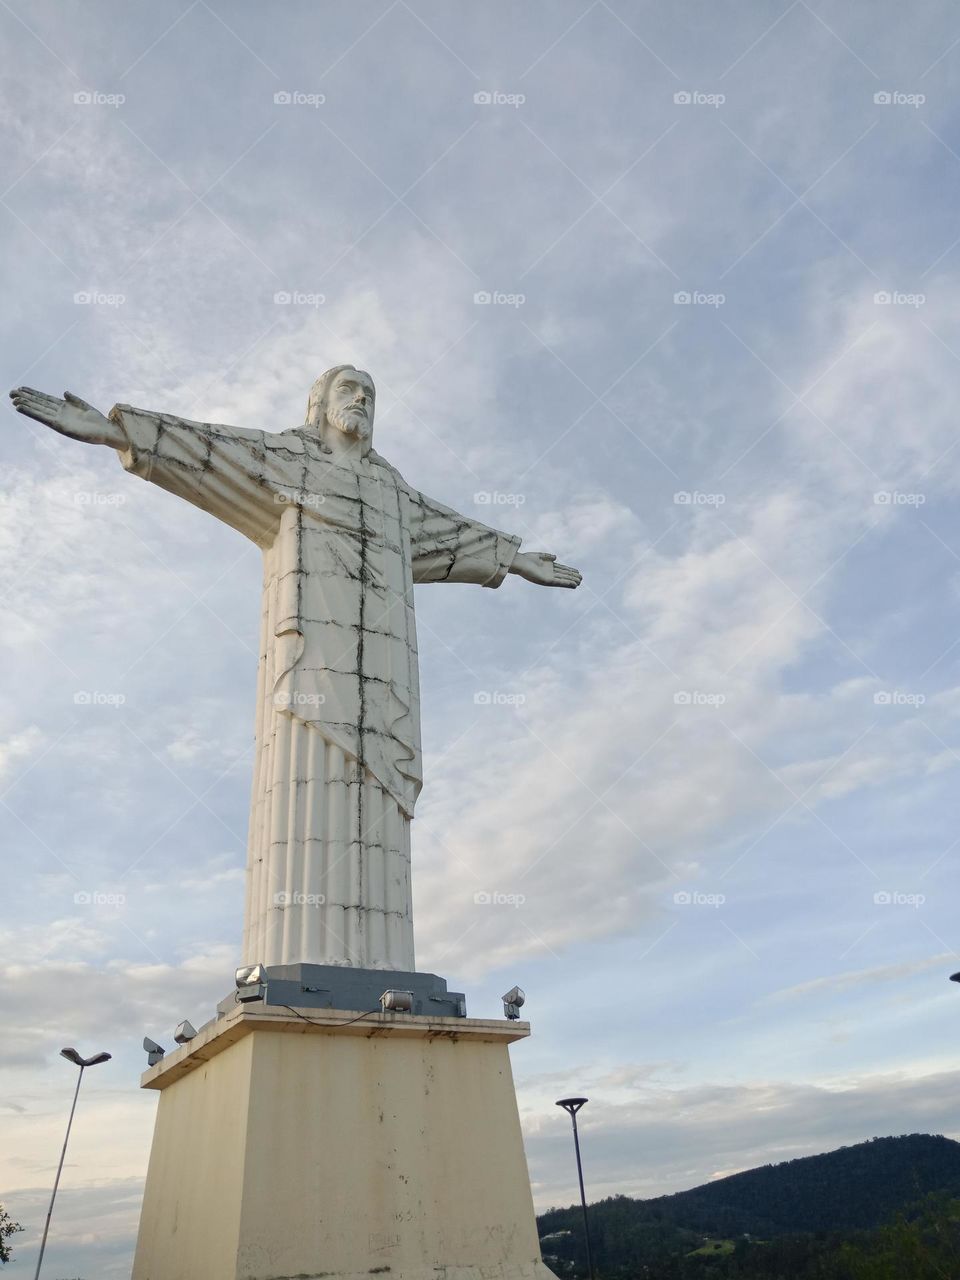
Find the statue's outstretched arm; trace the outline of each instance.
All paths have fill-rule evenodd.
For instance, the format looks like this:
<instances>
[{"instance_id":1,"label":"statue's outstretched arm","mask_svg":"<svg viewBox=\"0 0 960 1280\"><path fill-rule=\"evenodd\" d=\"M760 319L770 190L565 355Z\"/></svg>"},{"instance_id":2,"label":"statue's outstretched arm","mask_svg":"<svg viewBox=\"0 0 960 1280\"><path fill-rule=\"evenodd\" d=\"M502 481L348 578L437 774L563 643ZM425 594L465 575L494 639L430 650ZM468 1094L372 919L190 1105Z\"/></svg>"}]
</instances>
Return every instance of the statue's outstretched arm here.
<instances>
[{"instance_id":1,"label":"statue's outstretched arm","mask_svg":"<svg viewBox=\"0 0 960 1280\"><path fill-rule=\"evenodd\" d=\"M123 448L127 442L122 428L85 401L70 392L65 392L63 400L27 387L19 387L9 393L17 411L44 424L64 435L83 442Z\"/></svg>"},{"instance_id":2,"label":"statue's outstretched arm","mask_svg":"<svg viewBox=\"0 0 960 1280\"><path fill-rule=\"evenodd\" d=\"M507 574L512 573L538 585L574 589L581 583L581 574L575 568L557 563L554 555L544 552L520 552L520 536L504 533L463 515L416 490L407 488L410 504L410 533L414 556L414 582L473 582L490 587L499 587Z\"/></svg>"},{"instance_id":3,"label":"statue's outstretched arm","mask_svg":"<svg viewBox=\"0 0 960 1280\"><path fill-rule=\"evenodd\" d=\"M110 446L118 451L123 468L208 512L263 547L276 536L284 506L277 501L276 487L292 490L302 488L301 462L268 456L265 440L268 433L196 422L116 404L108 417L68 391L62 400L24 386L9 393L18 411L75 440Z\"/></svg>"}]
</instances>

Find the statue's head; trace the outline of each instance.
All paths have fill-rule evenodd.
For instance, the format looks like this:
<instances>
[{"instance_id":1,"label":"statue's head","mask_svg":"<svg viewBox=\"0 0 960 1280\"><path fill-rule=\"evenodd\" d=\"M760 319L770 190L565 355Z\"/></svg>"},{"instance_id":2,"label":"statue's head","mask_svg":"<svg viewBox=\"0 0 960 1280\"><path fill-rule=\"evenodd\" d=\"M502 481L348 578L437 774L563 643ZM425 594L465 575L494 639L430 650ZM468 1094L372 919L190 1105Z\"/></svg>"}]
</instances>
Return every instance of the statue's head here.
<instances>
[{"instance_id":1,"label":"statue's head","mask_svg":"<svg viewBox=\"0 0 960 1280\"><path fill-rule=\"evenodd\" d=\"M329 369L318 378L311 389L308 402L306 424L325 437L331 429L369 446L372 436L375 405L375 387L371 376L349 364Z\"/></svg>"}]
</instances>

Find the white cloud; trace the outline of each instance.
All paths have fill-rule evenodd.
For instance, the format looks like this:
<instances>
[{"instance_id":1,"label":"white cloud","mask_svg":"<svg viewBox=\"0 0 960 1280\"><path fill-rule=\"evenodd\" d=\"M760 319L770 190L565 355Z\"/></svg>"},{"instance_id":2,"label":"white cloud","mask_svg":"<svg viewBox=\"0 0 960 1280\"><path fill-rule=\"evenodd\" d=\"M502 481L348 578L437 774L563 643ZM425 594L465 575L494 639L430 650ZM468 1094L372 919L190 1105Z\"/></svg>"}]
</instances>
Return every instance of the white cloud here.
<instances>
[{"instance_id":1,"label":"white cloud","mask_svg":"<svg viewBox=\"0 0 960 1280\"><path fill-rule=\"evenodd\" d=\"M603 1077L588 1082L590 1102L578 1119L591 1200L618 1193L644 1198L686 1189L739 1169L806 1156L875 1136L914 1132L955 1133L952 1099L958 1082L955 1070L932 1074L893 1073L861 1077L836 1085L827 1081L804 1083L788 1080L753 1081L745 1084L684 1087L640 1083L630 1099L621 1100L618 1081L611 1090ZM569 1127L557 1111L542 1104L525 1121L527 1151L538 1209L576 1202L575 1186L568 1163ZM522 1092L536 1087L535 1081L520 1085Z\"/></svg>"},{"instance_id":2,"label":"white cloud","mask_svg":"<svg viewBox=\"0 0 960 1280\"><path fill-rule=\"evenodd\" d=\"M19 762L35 754L43 742L44 738L42 731L34 725L12 735L4 742L0 744L0 777L4 776L13 770Z\"/></svg>"},{"instance_id":3,"label":"white cloud","mask_svg":"<svg viewBox=\"0 0 960 1280\"><path fill-rule=\"evenodd\" d=\"M949 951L919 960L879 966L820 977L776 992L770 996L770 1000L787 1000L804 996L842 993L851 989L878 982L895 982L929 970L946 968L956 958Z\"/></svg>"}]
</instances>

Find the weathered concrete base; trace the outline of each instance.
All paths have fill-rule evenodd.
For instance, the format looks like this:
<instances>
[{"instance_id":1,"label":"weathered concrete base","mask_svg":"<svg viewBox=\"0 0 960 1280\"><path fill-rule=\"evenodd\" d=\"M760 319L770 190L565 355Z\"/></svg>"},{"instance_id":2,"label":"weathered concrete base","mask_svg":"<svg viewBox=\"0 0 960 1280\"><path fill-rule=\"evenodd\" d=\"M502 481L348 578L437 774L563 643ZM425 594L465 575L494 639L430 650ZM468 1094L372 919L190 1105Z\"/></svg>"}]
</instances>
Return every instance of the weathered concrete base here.
<instances>
[{"instance_id":1,"label":"weathered concrete base","mask_svg":"<svg viewBox=\"0 0 960 1280\"><path fill-rule=\"evenodd\" d=\"M507 1045L529 1034L528 1024L380 1013L351 1023L356 1014L307 1008L299 1018L290 1011L239 1006L144 1075L142 1086L161 1090L132 1280L368 1280L372 1275L396 1280L553 1280L541 1259Z\"/></svg>"}]
</instances>

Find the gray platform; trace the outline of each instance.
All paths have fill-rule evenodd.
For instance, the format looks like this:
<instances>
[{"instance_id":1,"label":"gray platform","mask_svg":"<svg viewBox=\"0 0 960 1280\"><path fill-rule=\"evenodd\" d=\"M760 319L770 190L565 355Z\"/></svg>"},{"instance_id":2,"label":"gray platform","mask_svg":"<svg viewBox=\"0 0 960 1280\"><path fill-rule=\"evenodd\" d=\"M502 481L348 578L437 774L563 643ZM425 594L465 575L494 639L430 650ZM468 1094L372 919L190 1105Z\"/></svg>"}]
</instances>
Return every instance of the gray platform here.
<instances>
[{"instance_id":1,"label":"gray platform","mask_svg":"<svg viewBox=\"0 0 960 1280\"><path fill-rule=\"evenodd\" d=\"M262 1004L298 1008L331 1008L357 1012L380 1011L380 997L388 989L411 991L413 995L412 1014L466 1018L465 994L448 992L446 981L437 975L419 972L388 971L308 964L268 966L262 990ZM218 1013L225 1014L237 1005L237 993L232 992L217 1005Z\"/></svg>"}]
</instances>

